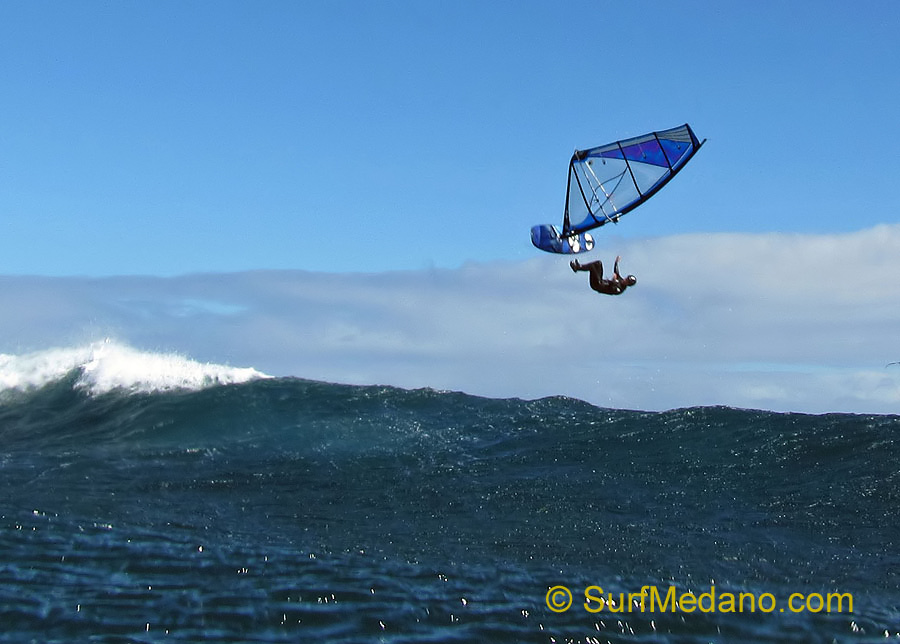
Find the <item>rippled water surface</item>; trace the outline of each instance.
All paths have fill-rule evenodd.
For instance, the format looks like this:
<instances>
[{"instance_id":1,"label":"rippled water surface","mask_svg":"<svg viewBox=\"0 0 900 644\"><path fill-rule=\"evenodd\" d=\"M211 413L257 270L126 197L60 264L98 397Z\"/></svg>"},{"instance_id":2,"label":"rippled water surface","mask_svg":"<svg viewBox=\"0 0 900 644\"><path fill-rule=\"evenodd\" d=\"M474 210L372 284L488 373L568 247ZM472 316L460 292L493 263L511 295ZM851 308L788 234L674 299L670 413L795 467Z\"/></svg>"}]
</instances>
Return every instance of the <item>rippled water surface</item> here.
<instances>
[{"instance_id":1,"label":"rippled water surface","mask_svg":"<svg viewBox=\"0 0 900 644\"><path fill-rule=\"evenodd\" d=\"M5 641L540 642L879 641L900 631L898 417L837 415L808 416L713 408L646 413L600 409L571 399L489 400L454 393L331 385L295 379L216 379L201 386L148 391L112 387L101 392L84 386L81 368L46 384L2 391L0 414L0 639ZM584 610L584 590L594 584L615 597L653 587L665 591L768 594L779 603L771 612L657 611ZM790 594L852 593L854 612L782 613ZM565 613L549 610L546 591L559 584L573 591L573 604Z\"/></svg>"}]
</instances>

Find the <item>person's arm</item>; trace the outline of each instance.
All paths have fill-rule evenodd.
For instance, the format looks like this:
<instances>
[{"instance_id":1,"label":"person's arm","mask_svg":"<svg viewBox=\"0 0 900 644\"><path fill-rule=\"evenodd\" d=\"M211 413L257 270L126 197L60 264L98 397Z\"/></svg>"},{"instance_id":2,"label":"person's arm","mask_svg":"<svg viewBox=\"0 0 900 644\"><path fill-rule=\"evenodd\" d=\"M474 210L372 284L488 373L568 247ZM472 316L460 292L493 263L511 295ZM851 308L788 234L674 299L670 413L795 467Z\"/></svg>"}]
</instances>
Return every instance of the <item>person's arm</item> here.
<instances>
[{"instance_id":1,"label":"person's arm","mask_svg":"<svg viewBox=\"0 0 900 644\"><path fill-rule=\"evenodd\" d=\"M622 279L619 273L619 260L622 258L619 256L617 256L614 265L614 278L618 280Z\"/></svg>"}]
</instances>

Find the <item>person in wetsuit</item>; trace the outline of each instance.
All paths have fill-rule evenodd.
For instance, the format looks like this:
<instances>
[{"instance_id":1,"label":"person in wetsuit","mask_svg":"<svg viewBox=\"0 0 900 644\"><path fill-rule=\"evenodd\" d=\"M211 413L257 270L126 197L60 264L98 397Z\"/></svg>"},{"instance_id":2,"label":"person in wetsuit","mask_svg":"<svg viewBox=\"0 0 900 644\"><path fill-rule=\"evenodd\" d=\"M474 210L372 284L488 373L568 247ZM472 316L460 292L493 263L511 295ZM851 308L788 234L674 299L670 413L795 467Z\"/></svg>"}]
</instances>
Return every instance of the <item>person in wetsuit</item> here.
<instances>
[{"instance_id":1,"label":"person in wetsuit","mask_svg":"<svg viewBox=\"0 0 900 644\"><path fill-rule=\"evenodd\" d=\"M613 277L610 279L603 279L603 265L599 260L582 265L575 259L569 264L574 272L587 271L590 273L589 279L591 288L597 292L602 294L613 295L618 295L624 292L628 287L633 286L638 282L634 275L629 275L623 278L619 272L619 260L621 259L618 255L615 260Z\"/></svg>"}]
</instances>

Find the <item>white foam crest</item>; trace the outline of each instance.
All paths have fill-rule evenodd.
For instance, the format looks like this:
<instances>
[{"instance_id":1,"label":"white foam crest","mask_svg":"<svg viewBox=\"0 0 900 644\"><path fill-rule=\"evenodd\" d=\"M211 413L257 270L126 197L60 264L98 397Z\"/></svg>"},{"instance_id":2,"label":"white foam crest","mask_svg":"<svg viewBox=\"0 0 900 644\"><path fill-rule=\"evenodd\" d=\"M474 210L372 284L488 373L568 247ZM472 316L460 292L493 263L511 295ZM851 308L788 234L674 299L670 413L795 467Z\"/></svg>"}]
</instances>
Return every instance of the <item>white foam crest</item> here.
<instances>
[{"instance_id":1,"label":"white foam crest","mask_svg":"<svg viewBox=\"0 0 900 644\"><path fill-rule=\"evenodd\" d=\"M60 380L76 370L80 372L75 385L94 394L102 394L117 390L139 393L147 393L175 390L197 390L218 385L241 383L269 376L252 368L237 368L224 365L198 362L173 353L165 354L140 351L125 345L108 340L74 348L57 348L21 355L0 354L0 390L14 389L25 390L43 386Z\"/></svg>"}]
</instances>

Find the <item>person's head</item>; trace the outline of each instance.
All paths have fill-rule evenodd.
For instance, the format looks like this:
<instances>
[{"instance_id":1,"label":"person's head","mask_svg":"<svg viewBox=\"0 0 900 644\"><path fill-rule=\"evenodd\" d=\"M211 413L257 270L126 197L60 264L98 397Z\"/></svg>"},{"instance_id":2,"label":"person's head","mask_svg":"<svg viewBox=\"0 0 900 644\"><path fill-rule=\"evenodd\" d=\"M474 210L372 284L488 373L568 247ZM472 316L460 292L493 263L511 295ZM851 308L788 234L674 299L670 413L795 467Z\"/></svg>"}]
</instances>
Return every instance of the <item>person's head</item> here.
<instances>
[{"instance_id":1,"label":"person's head","mask_svg":"<svg viewBox=\"0 0 900 644\"><path fill-rule=\"evenodd\" d=\"M626 284L629 286L634 286L637 282L637 278L633 275L628 275L625 279Z\"/></svg>"}]
</instances>

